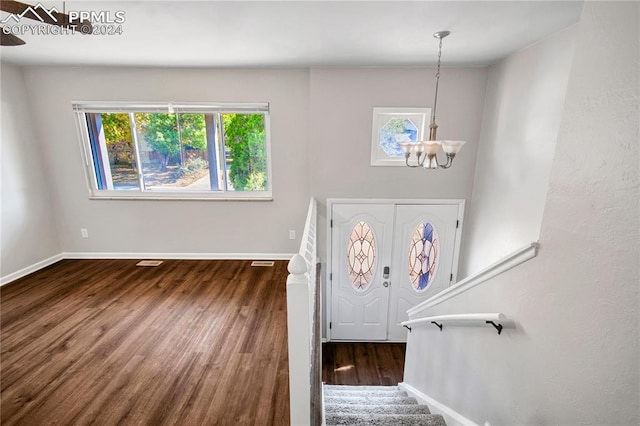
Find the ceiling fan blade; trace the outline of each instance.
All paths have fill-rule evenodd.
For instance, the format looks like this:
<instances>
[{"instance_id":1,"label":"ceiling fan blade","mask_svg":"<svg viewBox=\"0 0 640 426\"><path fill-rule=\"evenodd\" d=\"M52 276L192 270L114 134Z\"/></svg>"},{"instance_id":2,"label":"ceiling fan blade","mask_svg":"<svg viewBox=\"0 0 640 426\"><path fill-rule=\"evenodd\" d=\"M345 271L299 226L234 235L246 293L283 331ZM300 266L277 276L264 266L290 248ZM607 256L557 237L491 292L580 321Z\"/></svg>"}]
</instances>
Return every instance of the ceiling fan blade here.
<instances>
[{"instance_id":1,"label":"ceiling fan blade","mask_svg":"<svg viewBox=\"0 0 640 426\"><path fill-rule=\"evenodd\" d=\"M25 41L16 36L12 34L6 34L2 31L0 26L0 45L3 46L13 46L24 45Z\"/></svg>"},{"instance_id":2,"label":"ceiling fan blade","mask_svg":"<svg viewBox=\"0 0 640 426\"><path fill-rule=\"evenodd\" d=\"M80 32L84 34L91 34L93 30L90 21L86 20L71 20L67 14L47 10L38 3L35 7L31 5L17 1L9 0L0 0L0 10L9 13L45 23L53 25L65 27L69 25L75 25ZM42 7L45 11L40 13L37 13L38 6ZM30 8L32 13L27 12Z\"/></svg>"}]
</instances>

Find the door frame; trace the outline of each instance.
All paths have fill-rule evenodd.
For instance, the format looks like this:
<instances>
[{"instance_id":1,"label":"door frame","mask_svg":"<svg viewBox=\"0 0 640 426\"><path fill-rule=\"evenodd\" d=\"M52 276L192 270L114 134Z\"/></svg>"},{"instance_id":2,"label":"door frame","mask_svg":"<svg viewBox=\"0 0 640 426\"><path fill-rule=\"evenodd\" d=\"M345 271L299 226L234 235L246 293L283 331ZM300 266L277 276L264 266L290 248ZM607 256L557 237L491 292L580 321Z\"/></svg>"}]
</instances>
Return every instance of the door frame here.
<instances>
[{"instance_id":1,"label":"door frame","mask_svg":"<svg viewBox=\"0 0 640 426\"><path fill-rule=\"evenodd\" d=\"M348 198L327 198L326 203L326 232L327 236L326 255L326 259L327 267L325 271L325 280L326 286L325 301L325 319L326 341L331 341L331 331L330 324L331 320L332 292L332 281L330 276L333 267L332 262L332 226L331 226L333 206L339 204L391 204L396 205L400 204L419 205L458 205L458 226L456 230L452 268L453 278L451 286L457 282L457 278L461 238L464 221L465 199L370 199Z\"/></svg>"}]
</instances>

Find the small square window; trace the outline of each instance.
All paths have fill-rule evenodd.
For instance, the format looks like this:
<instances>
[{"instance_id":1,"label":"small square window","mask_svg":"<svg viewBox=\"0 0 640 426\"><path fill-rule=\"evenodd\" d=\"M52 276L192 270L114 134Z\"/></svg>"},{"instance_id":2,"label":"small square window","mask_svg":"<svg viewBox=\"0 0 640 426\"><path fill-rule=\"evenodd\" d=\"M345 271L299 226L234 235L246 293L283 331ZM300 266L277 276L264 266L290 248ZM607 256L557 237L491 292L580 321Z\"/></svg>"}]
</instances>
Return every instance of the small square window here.
<instances>
[{"instance_id":1,"label":"small square window","mask_svg":"<svg viewBox=\"0 0 640 426\"><path fill-rule=\"evenodd\" d=\"M412 143L423 140L428 118L430 114L430 108L379 108L375 107L373 111L372 146L371 147L371 166L401 166L405 164L404 155L399 144L407 142Z\"/></svg>"}]
</instances>

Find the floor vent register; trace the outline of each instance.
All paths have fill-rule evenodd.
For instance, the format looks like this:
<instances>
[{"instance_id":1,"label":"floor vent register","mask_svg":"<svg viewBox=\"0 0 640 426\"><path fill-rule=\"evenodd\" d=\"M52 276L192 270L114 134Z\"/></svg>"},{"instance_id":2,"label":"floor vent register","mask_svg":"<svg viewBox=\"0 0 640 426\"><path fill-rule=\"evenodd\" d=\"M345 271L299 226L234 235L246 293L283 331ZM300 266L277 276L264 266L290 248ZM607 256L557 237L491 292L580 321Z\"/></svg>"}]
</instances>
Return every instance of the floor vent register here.
<instances>
[{"instance_id":1,"label":"floor vent register","mask_svg":"<svg viewBox=\"0 0 640 426\"><path fill-rule=\"evenodd\" d=\"M274 266L274 261L253 261L251 264L252 267L270 267Z\"/></svg>"},{"instance_id":2,"label":"floor vent register","mask_svg":"<svg viewBox=\"0 0 640 426\"><path fill-rule=\"evenodd\" d=\"M142 260L136 264L136 266L143 267L156 267L162 264L164 262L161 260Z\"/></svg>"}]
</instances>

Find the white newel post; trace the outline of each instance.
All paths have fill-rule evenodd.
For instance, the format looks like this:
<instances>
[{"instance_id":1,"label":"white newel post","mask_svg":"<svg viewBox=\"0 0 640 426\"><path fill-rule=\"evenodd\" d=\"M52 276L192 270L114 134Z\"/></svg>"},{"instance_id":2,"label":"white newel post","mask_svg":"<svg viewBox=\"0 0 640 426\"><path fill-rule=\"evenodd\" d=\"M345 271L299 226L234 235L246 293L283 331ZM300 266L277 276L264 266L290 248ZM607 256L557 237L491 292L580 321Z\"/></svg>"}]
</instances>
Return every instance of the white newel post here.
<instances>
[{"instance_id":1,"label":"white newel post","mask_svg":"<svg viewBox=\"0 0 640 426\"><path fill-rule=\"evenodd\" d=\"M311 357L310 350L311 339L310 332L309 301L310 297L308 265L303 256L296 253L289 262L288 267L289 275L287 279L287 310L288 344L289 366L290 398L290 418L292 426L301 426L310 424L310 393L311 389L310 376Z\"/></svg>"}]
</instances>

